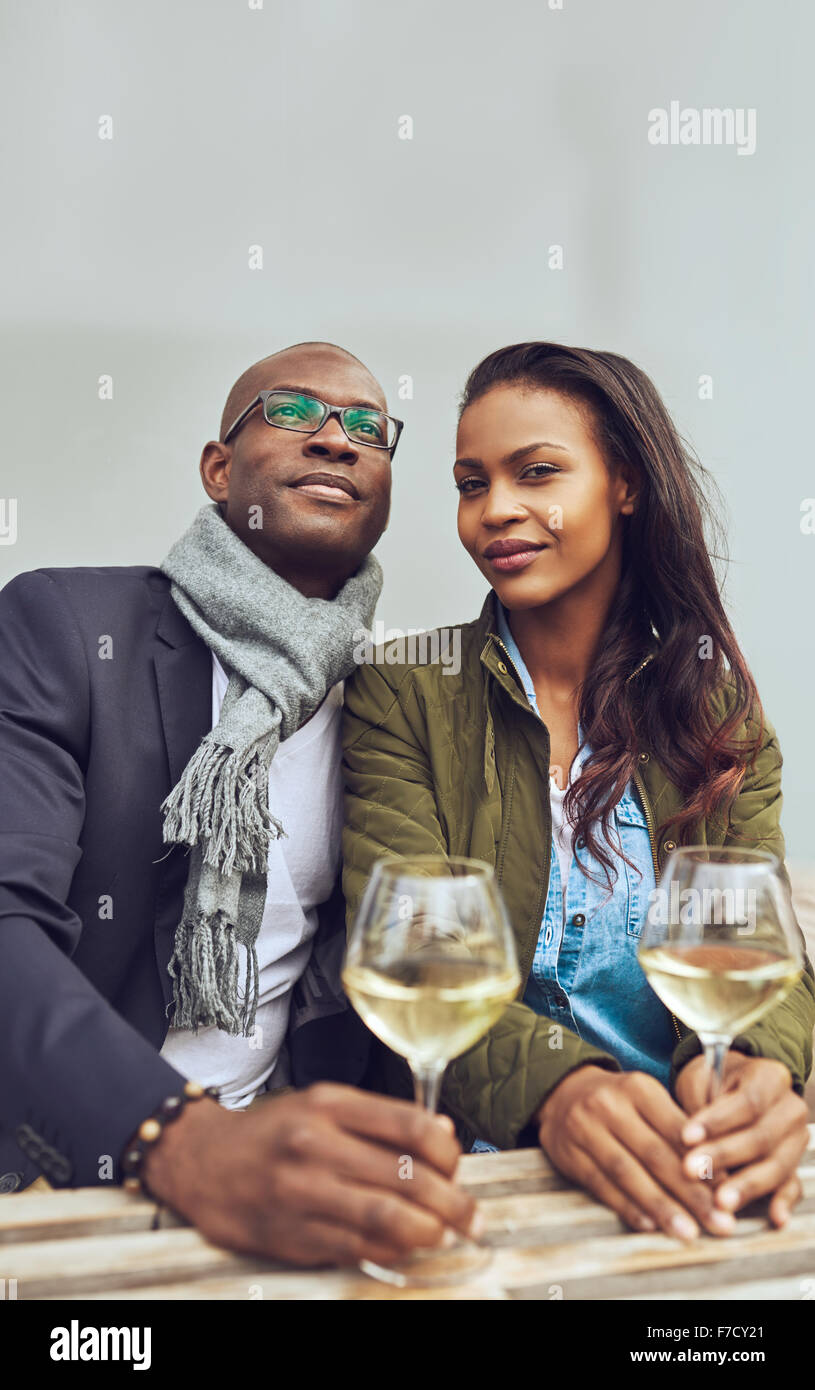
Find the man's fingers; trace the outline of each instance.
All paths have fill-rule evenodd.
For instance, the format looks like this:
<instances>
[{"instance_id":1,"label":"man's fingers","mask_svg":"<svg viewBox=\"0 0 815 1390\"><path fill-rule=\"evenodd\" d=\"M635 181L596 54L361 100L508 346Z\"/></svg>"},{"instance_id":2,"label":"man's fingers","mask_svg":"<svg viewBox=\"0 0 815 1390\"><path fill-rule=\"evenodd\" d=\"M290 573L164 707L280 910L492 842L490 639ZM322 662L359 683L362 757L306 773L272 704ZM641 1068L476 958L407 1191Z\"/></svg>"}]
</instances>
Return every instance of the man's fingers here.
<instances>
[{"instance_id":1,"label":"man's fingers","mask_svg":"<svg viewBox=\"0 0 815 1390\"><path fill-rule=\"evenodd\" d=\"M726 1211L737 1211L756 1198L774 1192L793 1175L808 1142L807 1130L794 1133L781 1143L768 1158L744 1168L733 1174L729 1180L715 1189L716 1204Z\"/></svg>"},{"instance_id":2,"label":"man's fingers","mask_svg":"<svg viewBox=\"0 0 815 1390\"><path fill-rule=\"evenodd\" d=\"M320 1170L319 1177L307 1165L303 1171L302 1211L310 1218L326 1220L356 1232L367 1241L398 1251L401 1256L415 1248L435 1246L443 1239L446 1225L438 1215L394 1192L357 1183L326 1178L324 1170Z\"/></svg>"},{"instance_id":3,"label":"man's fingers","mask_svg":"<svg viewBox=\"0 0 815 1390\"><path fill-rule=\"evenodd\" d=\"M374 1188L386 1189L398 1195L401 1201L424 1208L440 1221L465 1233L469 1230L476 1212L475 1200L471 1194L440 1175L434 1168L409 1154L399 1155L338 1131L332 1146L331 1162L337 1175Z\"/></svg>"},{"instance_id":4,"label":"man's fingers","mask_svg":"<svg viewBox=\"0 0 815 1390\"><path fill-rule=\"evenodd\" d=\"M292 1128L286 1140L287 1151L291 1158L302 1161L304 1169L371 1189L379 1198L385 1193L395 1194L403 1204L426 1209L432 1218L467 1233L475 1214L474 1198L419 1158L358 1137L327 1121L324 1116L316 1115L313 1120L304 1120Z\"/></svg>"},{"instance_id":5,"label":"man's fingers","mask_svg":"<svg viewBox=\"0 0 815 1390\"><path fill-rule=\"evenodd\" d=\"M734 1131L717 1139L698 1144L684 1156L682 1166L687 1176L717 1177L722 1168L735 1168L764 1158L771 1154L788 1134L799 1132L806 1115L806 1104L790 1090L780 1103L773 1106L755 1123L748 1128Z\"/></svg>"},{"instance_id":6,"label":"man's fingers","mask_svg":"<svg viewBox=\"0 0 815 1390\"><path fill-rule=\"evenodd\" d=\"M454 1131L445 1117L436 1116L413 1102L397 1100L330 1083L319 1083L303 1093L319 1113L326 1115L342 1128L389 1146L401 1154L422 1159L447 1176L452 1177L461 1153Z\"/></svg>"},{"instance_id":7,"label":"man's fingers","mask_svg":"<svg viewBox=\"0 0 815 1390\"><path fill-rule=\"evenodd\" d=\"M315 1219L298 1224L297 1229L281 1239L279 1235L275 1242L275 1257L305 1268L315 1268L327 1265L338 1266L353 1265L363 1258L386 1265L404 1257L404 1250L368 1238L360 1231L324 1220Z\"/></svg>"}]
</instances>

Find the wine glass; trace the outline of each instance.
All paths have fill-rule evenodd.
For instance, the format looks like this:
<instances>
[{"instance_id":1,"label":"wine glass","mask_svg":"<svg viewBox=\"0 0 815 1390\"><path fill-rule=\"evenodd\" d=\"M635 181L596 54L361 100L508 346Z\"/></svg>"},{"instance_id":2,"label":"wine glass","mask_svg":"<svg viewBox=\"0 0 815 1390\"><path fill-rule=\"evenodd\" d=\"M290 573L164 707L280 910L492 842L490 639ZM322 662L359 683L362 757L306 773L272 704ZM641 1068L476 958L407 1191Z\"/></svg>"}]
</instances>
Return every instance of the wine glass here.
<instances>
[{"instance_id":1,"label":"wine glass","mask_svg":"<svg viewBox=\"0 0 815 1390\"><path fill-rule=\"evenodd\" d=\"M411 1065L417 1102L434 1112L448 1061L471 1048L492 1026L515 995L521 983L512 931L493 871L486 863L461 857L424 855L380 860L375 865L349 935L342 979L347 996L370 1030ZM372 1276L399 1286L457 1283L490 1262L491 1249L446 1232L445 1245L416 1252L390 1267L361 1260L361 1268Z\"/></svg>"},{"instance_id":2,"label":"wine glass","mask_svg":"<svg viewBox=\"0 0 815 1390\"><path fill-rule=\"evenodd\" d=\"M804 962L801 939L779 860L772 853L727 847L685 846L670 853L652 899L638 949L638 958L649 983L664 1004L698 1035L710 1070L708 1104L717 1097L722 1089L724 1058L734 1039L789 993L800 976Z\"/></svg>"}]
</instances>

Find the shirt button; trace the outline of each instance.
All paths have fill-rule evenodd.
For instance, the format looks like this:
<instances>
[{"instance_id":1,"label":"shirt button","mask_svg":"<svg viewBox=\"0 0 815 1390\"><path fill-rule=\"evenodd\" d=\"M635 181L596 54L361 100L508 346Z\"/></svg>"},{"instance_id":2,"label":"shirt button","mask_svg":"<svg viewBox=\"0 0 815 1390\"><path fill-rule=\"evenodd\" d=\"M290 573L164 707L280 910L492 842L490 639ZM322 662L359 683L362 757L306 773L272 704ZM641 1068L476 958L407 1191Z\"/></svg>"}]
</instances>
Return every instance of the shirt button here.
<instances>
[{"instance_id":1,"label":"shirt button","mask_svg":"<svg viewBox=\"0 0 815 1390\"><path fill-rule=\"evenodd\" d=\"M581 927L585 924L585 915L578 913L571 918L572 926Z\"/></svg>"},{"instance_id":2,"label":"shirt button","mask_svg":"<svg viewBox=\"0 0 815 1390\"><path fill-rule=\"evenodd\" d=\"M9 1194L15 1192L20 1186L23 1180L23 1173L15 1172L8 1172L0 1176L0 1194Z\"/></svg>"}]
</instances>

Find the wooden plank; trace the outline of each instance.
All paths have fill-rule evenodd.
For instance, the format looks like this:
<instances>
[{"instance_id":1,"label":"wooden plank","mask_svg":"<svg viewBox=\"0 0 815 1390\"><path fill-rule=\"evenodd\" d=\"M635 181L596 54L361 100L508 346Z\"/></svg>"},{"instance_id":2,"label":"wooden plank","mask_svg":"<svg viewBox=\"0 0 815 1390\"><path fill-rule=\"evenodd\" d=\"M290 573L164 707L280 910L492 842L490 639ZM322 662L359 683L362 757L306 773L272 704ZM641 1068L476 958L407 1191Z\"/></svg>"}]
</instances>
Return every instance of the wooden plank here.
<instances>
[{"instance_id":1,"label":"wooden plank","mask_svg":"<svg viewBox=\"0 0 815 1390\"><path fill-rule=\"evenodd\" d=\"M161 1231L150 1231L155 1205L115 1187L13 1195L0 1199L0 1277L16 1279L18 1298L251 1298L250 1288L260 1289L263 1299L475 1299L568 1297L572 1298L729 1297L742 1286L795 1288L815 1273L815 1123L807 1153L799 1168L806 1196L782 1230L769 1227L765 1216L740 1215L735 1235L719 1239L703 1235L689 1246L663 1235L630 1233L611 1210L561 1177L538 1148L462 1157L458 1179L478 1198L487 1219L486 1240L496 1248L492 1268L469 1285L447 1290L392 1290L354 1270L300 1271L280 1264L219 1249L165 1211Z\"/></svg>"},{"instance_id":2,"label":"wooden plank","mask_svg":"<svg viewBox=\"0 0 815 1390\"><path fill-rule=\"evenodd\" d=\"M127 1231L150 1231L156 1204L116 1188L98 1188L27 1194L0 1199L0 1244L66 1237L123 1233ZM601 1214L611 1211L586 1191L562 1180L562 1186L550 1186L546 1179L550 1166L539 1150L521 1150L514 1153L472 1155L460 1161L461 1182L480 1201L506 1198L510 1205L495 1209L505 1211L508 1220L515 1219L511 1204L515 1198L522 1208L527 1195L552 1193L565 1210L586 1204ZM798 1208L802 1210L815 1194L815 1160L803 1159L798 1170L804 1187L805 1199ZM187 1224L167 1208L161 1210L160 1230Z\"/></svg>"},{"instance_id":3,"label":"wooden plank","mask_svg":"<svg viewBox=\"0 0 815 1390\"><path fill-rule=\"evenodd\" d=\"M741 1218L735 1234L720 1238L704 1235L687 1244L658 1233L614 1235L576 1242L496 1249L493 1273L496 1280L514 1297L552 1297L551 1286L560 1286L568 1297L579 1296L581 1285L586 1288L590 1279L607 1281L604 1297L614 1297L613 1276L643 1274L652 1287L676 1287L675 1271L692 1270L691 1284L698 1289L715 1286L717 1266L729 1261L746 1278L754 1278L758 1269L764 1276L815 1268L815 1213L793 1214L784 1228L769 1228L762 1218ZM627 1292L619 1281L619 1293Z\"/></svg>"},{"instance_id":4,"label":"wooden plank","mask_svg":"<svg viewBox=\"0 0 815 1390\"><path fill-rule=\"evenodd\" d=\"M546 1193L532 1199L532 1212L518 1211L520 1229L506 1231L516 1199L495 1199L484 1202L488 1243L499 1246L488 1280L516 1297L551 1297L552 1284L569 1288L566 1297L625 1297L629 1287L620 1276L643 1276L638 1287L653 1288L653 1274L658 1273L661 1287L701 1288L738 1277L755 1278L754 1259L762 1258L762 1273L811 1273L815 1265L815 1213L793 1216L786 1229L769 1229L763 1218L740 1218L736 1235L727 1238L701 1237L689 1247L664 1235L627 1233L614 1213L575 1191L565 1198ZM224 1276L235 1280L247 1298L249 1284L261 1283L264 1298L371 1298L368 1281L354 1270L306 1272L250 1256L243 1257L210 1245L194 1229L178 1228L172 1231L57 1240L2 1247L0 1265L3 1277L17 1279L18 1298L127 1295L127 1290ZM607 1234L598 1233L591 1224L600 1218ZM689 1277L673 1276L676 1270L689 1270ZM545 1240L546 1231L551 1231L556 1239ZM509 1233L510 1245L501 1241Z\"/></svg>"},{"instance_id":5,"label":"wooden plank","mask_svg":"<svg viewBox=\"0 0 815 1390\"><path fill-rule=\"evenodd\" d=\"M562 1297L571 1301L581 1300L606 1301L627 1298L694 1298L724 1301L734 1296L733 1290L743 1282L755 1287L772 1276L785 1276L786 1282L796 1290L791 1296L800 1300L808 1286L812 1298L814 1260L813 1247L800 1250L789 1250L773 1254L770 1269L766 1262L753 1257L746 1262L740 1256L710 1264L701 1271L699 1266L667 1266L656 1276L649 1270L564 1281ZM534 1287L509 1292L512 1299L538 1299Z\"/></svg>"},{"instance_id":6,"label":"wooden plank","mask_svg":"<svg viewBox=\"0 0 815 1390\"><path fill-rule=\"evenodd\" d=\"M808 1275L791 1275L779 1278L751 1280L718 1286L714 1295L705 1289L692 1288L679 1291L675 1290L662 1293L650 1290L626 1295L621 1301L693 1301L711 1298L723 1301L737 1301L812 1300L815 1289L815 1272Z\"/></svg>"},{"instance_id":7,"label":"wooden plank","mask_svg":"<svg viewBox=\"0 0 815 1390\"><path fill-rule=\"evenodd\" d=\"M17 1280L18 1299L42 1298L58 1295L102 1292L148 1284L193 1280L223 1271L261 1273L282 1269L282 1265L249 1256L244 1257L210 1244L193 1228L180 1228L167 1231L61 1239L0 1247L0 1277Z\"/></svg>"},{"instance_id":8,"label":"wooden plank","mask_svg":"<svg viewBox=\"0 0 815 1390\"><path fill-rule=\"evenodd\" d=\"M506 1301L508 1297L504 1290L481 1275L477 1283L432 1289L396 1289L350 1269L233 1276L229 1275L174 1284L160 1284L88 1294L60 1294L50 1296L57 1301L87 1300L96 1301L182 1300L283 1301L441 1301Z\"/></svg>"},{"instance_id":9,"label":"wooden plank","mask_svg":"<svg viewBox=\"0 0 815 1390\"><path fill-rule=\"evenodd\" d=\"M574 1188L566 1192L545 1192L506 1197L491 1197L481 1200L479 1204L488 1224L488 1229L502 1230L508 1233L574 1224L580 1225L603 1219L612 1231L616 1223L627 1233L629 1229L611 1208L599 1202L584 1190ZM815 1212L815 1173L804 1185L804 1196L795 1209L796 1213ZM757 1199L739 1213L737 1220L752 1216L767 1217L768 1197Z\"/></svg>"},{"instance_id":10,"label":"wooden plank","mask_svg":"<svg viewBox=\"0 0 815 1390\"><path fill-rule=\"evenodd\" d=\"M34 1241L150 1230L156 1211L156 1204L122 1189L98 1187L72 1190L65 1189L28 1194L24 1193L10 1201L7 1207L0 1202L0 1263L3 1245ZM159 1229L187 1225L184 1220L168 1209L161 1208Z\"/></svg>"},{"instance_id":11,"label":"wooden plank","mask_svg":"<svg viewBox=\"0 0 815 1390\"><path fill-rule=\"evenodd\" d=\"M496 1184L517 1183L532 1180L538 1184L536 1190L542 1190L541 1184L553 1180L567 1189L573 1185L557 1171L539 1147L491 1153L465 1154L460 1158L456 1172L456 1181L469 1188Z\"/></svg>"}]
</instances>

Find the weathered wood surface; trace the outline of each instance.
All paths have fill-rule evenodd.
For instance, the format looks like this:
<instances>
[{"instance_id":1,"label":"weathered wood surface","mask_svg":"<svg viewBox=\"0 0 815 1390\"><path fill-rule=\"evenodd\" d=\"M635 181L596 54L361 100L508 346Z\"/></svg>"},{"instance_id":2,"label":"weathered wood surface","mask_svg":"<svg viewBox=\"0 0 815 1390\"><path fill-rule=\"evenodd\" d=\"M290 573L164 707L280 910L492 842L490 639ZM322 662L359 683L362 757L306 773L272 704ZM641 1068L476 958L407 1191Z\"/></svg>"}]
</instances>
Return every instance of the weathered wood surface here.
<instances>
[{"instance_id":1,"label":"weathered wood surface","mask_svg":"<svg viewBox=\"0 0 815 1390\"><path fill-rule=\"evenodd\" d=\"M491 1266L468 1285L440 1290L396 1290L369 1279L354 1269L301 1271L267 1260L236 1255L209 1244L195 1231L165 1211L158 1230L152 1230L155 1205L117 1189L96 1188L0 1197L0 1275L6 1295L24 1299L340 1300L437 1299L815 1299L815 1124L810 1126L810 1145L799 1166L805 1195L784 1229L770 1227L763 1202L739 1217L735 1235L723 1238L702 1235L689 1245L661 1234L631 1233L610 1210L560 1177L538 1149L464 1156L460 1163L459 1180L477 1195L487 1220L485 1239L495 1250Z\"/></svg>"}]
</instances>

